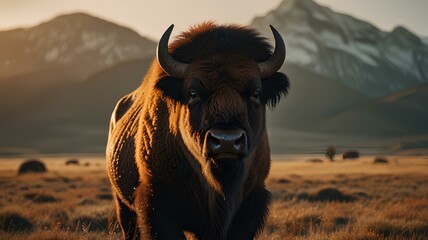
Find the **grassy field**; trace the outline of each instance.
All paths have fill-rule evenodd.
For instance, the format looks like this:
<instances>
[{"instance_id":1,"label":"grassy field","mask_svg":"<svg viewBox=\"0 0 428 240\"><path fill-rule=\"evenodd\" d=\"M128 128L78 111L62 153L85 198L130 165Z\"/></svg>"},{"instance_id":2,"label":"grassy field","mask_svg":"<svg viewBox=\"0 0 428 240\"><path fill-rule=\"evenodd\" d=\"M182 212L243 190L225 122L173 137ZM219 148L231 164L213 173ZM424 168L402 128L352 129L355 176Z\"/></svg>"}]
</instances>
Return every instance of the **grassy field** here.
<instances>
[{"instance_id":1,"label":"grassy field","mask_svg":"<svg viewBox=\"0 0 428 240\"><path fill-rule=\"evenodd\" d=\"M257 240L274 239L428 239L428 157L388 156L388 164L373 164L374 157L365 157L350 161L339 160L332 163L325 160L321 163L312 163L305 160L320 156L299 155L280 157L291 161L277 160L273 161L270 177L267 182L268 187L274 196L267 224ZM58 156L39 158L47 165L48 173L18 175L17 170L24 159L0 159L0 239L120 239L119 233L108 234L108 217L112 212L113 206L104 160L99 157L79 157L79 165L66 166L65 162L69 157Z\"/></svg>"}]
</instances>

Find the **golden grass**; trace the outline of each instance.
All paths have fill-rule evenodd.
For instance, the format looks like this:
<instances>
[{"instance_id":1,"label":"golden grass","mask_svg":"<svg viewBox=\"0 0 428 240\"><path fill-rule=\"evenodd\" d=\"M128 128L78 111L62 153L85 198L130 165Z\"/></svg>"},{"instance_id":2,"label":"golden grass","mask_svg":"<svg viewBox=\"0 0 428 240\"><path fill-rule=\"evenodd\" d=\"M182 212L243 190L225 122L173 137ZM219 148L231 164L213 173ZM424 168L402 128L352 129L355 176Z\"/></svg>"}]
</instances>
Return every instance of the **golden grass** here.
<instances>
[{"instance_id":1,"label":"golden grass","mask_svg":"<svg viewBox=\"0 0 428 240\"><path fill-rule=\"evenodd\" d=\"M304 161L314 157L308 156L298 156L297 161L274 161L267 185L272 194L273 199L266 225L258 240L289 239L428 239L428 157L386 156L390 164L372 164L374 156L361 158L357 160L319 163L311 163ZM65 161L70 158L60 156L40 158L47 164L48 173L18 175L17 170L23 159L0 159L0 239L121 239L118 233L108 234L107 219L114 206L111 197L105 162L101 157L79 157L82 164L65 166Z\"/></svg>"}]
</instances>

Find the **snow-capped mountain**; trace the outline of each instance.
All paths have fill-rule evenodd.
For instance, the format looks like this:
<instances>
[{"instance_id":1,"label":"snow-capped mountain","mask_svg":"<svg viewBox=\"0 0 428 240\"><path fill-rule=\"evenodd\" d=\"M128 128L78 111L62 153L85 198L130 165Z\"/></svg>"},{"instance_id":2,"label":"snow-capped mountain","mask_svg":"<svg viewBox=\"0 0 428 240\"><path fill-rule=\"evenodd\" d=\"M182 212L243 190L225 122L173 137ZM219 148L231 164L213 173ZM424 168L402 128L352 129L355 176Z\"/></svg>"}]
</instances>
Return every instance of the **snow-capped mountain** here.
<instances>
[{"instance_id":1,"label":"snow-capped mountain","mask_svg":"<svg viewBox=\"0 0 428 240\"><path fill-rule=\"evenodd\" d=\"M143 58L154 54L155 43L147 39L142 37L135 32L129 29L83 13L74 13L76 14L63 15L34 27L23 29L17 29L0 32L0 78L8 78L18 75L26 74L42 70L45 68L65 67L69 69L73 72L74 80L82 80L91 74L111 66L128 61Z\"/></svg>"},{"instance_id":2,"label":"snow-capped mountain","mask_svg":"<svg viewBox=\"0 0 428 240\"><path fill-rule=\"evenodd\" d=\"M368 23L348 15L337 13L326 7L321 6L311 0L284 0L278 8L261 17L256 17L251 24L268 36L270 35L268 25L273 25L284 35L287 48L287 59L288 63L296 64L304 68L343 82L348 86L370 97L380 97L408 87L414 86L428 81L428 40L421 38L402 27L397 27L391 32L385 32Z\"/></svg>"}]
</instances>

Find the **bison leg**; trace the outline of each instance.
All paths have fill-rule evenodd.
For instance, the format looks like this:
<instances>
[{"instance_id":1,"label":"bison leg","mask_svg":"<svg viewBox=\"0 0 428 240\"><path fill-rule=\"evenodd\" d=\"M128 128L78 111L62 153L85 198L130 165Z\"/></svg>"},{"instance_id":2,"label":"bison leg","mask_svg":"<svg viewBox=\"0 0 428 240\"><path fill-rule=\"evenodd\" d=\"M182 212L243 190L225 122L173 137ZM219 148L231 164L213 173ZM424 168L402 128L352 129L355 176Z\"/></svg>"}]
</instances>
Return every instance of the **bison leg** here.
<instances>
[{"instance_id":1,"label":"bison leg","mask_svg":"<svg viewBox=\"0 0 428 240\"><path fill-rule=\"evenodd\" d=\"M254 239L255 235L261 231L268 213L268 206L270 202L270 192L263 188L259 188L252 191L243 202L239 208L232 221L232 223L228 231L227 240L235 240L240 239L244 240Z\"/></svg>"},{"instance_id":2,"label":"bison leg","mask_svg":"<svg viewBox=\"0 0 428 240\"><path fill-rule=\"evenodd\" d=\"M170 187L162 185L152 185L150 190L142 184L136 189L137 195L135 201L136 206L142 207L141 209L137 209L138 213L138 223L142 239L153 240L186 240L183 230L183 215L179 213L183 208L179 198Z\"/></svg>"},{"instance_id":3,"label":"bison leg","mask_svg":"<svg viewBox=\"0 0 428 240\"><path fill-rule=\"evenodd\" d=\"M124 204L122 202L116 194L113 194L116 204L116 209L117 217L124 239L129 240L133 240L138 239L140 238L136 222L137 216L136 218L136 213Z\"/></svg>"}]
</instances>

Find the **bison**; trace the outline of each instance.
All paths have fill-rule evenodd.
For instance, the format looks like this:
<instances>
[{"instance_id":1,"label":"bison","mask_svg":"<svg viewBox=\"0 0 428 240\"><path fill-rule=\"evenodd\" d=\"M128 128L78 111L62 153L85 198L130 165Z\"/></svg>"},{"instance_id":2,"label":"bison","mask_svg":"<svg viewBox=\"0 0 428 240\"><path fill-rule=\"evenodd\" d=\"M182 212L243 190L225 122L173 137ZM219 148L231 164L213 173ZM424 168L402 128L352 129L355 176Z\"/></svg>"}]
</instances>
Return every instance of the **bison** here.
<instances>
[{"instance_id":1,"label":"bison","mask_svg":"<svg viewBox=\"0 0 428 240\"><path fill-rule=\"evenodd\" d=\"M120 99L112 113L108 143L106 150L109 177L116 206L117 219L125 239L186 239L184 232L190 232L198 239L253 239L261 230L268 212L270 194L264 186L270 167L270 152L267 133L265 112L267 107L273 108L288 91L289 81L285 74L277 72L285 60L286 50L283 40L279 33L271 26L275 42L275 49L255 30L247 27L234 25L219 25L208 22L194 27L178 36L176 40L168 46L169 40L174 24L167 29L158 43L157 55L140 86L136 90Z\"/></svg>"}]
</instances>

